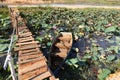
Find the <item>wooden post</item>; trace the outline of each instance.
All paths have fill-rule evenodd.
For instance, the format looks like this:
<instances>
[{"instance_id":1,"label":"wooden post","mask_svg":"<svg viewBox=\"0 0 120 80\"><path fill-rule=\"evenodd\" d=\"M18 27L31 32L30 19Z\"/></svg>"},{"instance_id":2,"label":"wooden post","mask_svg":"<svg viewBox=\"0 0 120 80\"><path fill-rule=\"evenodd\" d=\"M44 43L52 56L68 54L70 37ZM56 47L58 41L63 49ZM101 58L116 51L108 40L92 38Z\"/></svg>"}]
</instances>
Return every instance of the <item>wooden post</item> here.
<instances>
[{"instance_id":1,"label":"wooden post","mask_svg":"<svg viewBox=\"0 0 120 80\"><path fill-rule=\"evenodd\" d=\"M18 36L18 19L19 18L15 17L15 23L16 33Z\"/></svg>"}]
</instances>

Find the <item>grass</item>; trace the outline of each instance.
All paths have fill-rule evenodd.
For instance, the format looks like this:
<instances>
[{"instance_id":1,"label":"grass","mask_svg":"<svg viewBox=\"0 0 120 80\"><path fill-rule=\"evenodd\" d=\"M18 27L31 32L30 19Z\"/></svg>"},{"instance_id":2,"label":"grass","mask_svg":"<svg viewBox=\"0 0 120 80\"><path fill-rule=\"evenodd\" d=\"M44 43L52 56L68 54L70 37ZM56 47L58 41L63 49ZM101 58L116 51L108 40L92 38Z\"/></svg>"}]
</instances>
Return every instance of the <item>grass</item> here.
<instances>
[{"instance_id":1,"label":"grass","mask_svg":"<svg viewBox=\"0 0 120 80\"><path fill-rule=\"evenodd\" d=\"M7 17L9 16L9 12L7 7L3 8L0 8L0 15L2 15L2 18Z\"/></svg>"},{"instance_id":2,"label":"grass","mask_svg":"<svg viewBox=\"0 0 120 80\"><path fill-rule=\"evenodd\" d=\"M72 4L88 4L101 5L120 5L120 0L62 0L58 3Z\"/></svg>"}]
</instances>

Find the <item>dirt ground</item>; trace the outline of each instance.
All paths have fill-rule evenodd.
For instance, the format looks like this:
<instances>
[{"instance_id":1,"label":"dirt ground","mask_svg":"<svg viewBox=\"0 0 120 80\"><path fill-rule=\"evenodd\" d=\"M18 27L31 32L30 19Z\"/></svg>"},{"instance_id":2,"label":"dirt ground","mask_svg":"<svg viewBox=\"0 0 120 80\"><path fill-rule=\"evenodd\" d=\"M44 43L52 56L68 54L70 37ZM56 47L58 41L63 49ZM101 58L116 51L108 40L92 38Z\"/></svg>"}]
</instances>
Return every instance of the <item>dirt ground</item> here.
<instances>
[{"instance_id":1,"label":"dirt ground","mask_svg":"<svg viewBox=\"0 0 120 80\"><path fill-rule=\"evenodd\" d=\"M3 2L3 3L8 4L45 4L46 2L46 4L50 3L54 3L63 2L60 0L6 0L4 1ZM2 3L1 1L0 3Z\"/></svg>"},{"instance_id":2,"label":"dirt ground","mask_svg":"<svg viewBox=\"0 0 120 80\"><path fill-rule=\"evenodd\" d=\"M106 8L107 10L107 8L112 9L120 9L120 6L101 6L97 5L99 6L89 5L80 5L82 4L77 5L73 4L71 5L67 4L69 5L63 4L48 4L50 5L46 4L41 4L43 5L38 4L34 4L28 5L30 4L25 4L23 5L8 5L8 7L40 7L38 6L45 7L49 7L47 6L52 7L61 7L73 9L82 8L104 8L102 9Z\"/></svg>"},{"instance_id":3,"label":"dirt ground","mask_svg":"<svg viewBox=\"0 0 120 80\"><path fill-rule=\"evenodd\" d=\"M120 9L120 6L114 6L100 5L95 5L81 4L55 4L61 1L64 1L62 0L5 0L7 1L2 2L4 3L0 2L0 7L5 4L6 4L10 7L19 7L17 6L24 7L37 7L41 6L46 7L44 6L57 7L62 7L75 9L78 8L109 8Z\"/></svg>"}]
</instances>

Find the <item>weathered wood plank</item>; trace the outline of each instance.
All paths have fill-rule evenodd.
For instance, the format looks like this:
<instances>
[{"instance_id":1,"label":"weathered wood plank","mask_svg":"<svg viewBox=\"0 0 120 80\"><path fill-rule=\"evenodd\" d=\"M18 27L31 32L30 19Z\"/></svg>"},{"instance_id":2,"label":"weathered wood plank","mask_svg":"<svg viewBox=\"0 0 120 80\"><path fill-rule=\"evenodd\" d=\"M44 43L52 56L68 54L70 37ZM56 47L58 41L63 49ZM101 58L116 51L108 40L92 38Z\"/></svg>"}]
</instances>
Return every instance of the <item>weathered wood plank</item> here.
<instances>
[{"instance_id":1,"label":"weathered wood plank","mask_svg":"<svg viewBox=\"0 0 120 80\"><path fill-rule=\"evenodd\" d=\"M34 77L43 73L47 71L48 69L48 68L44 66L42 67L37 69L32 71L32 72L25 73L24 75L19 75L19 80L29 80ZM39 80L40 80L40 79L39 78Z\"/></svg>"},{"instance_id":2,"label":"weathered wood plank","mask_svg":"<svg viewBox=\"0 0 120 80\"><path fill-rule=\"evenodd\" d=\"M69 43L56 43L55 46L59 48L65 49L69 49L71 46L71 44Z\"/></svg>"},{"instance_id":3,"label":"weathered wood plank","mask_svg":"<svg viewBox=\"0 0 120 80\"><path fill-rule=\"evenodd\" d=\"M20 64L24 64L30 62L40 60L41 61L42 60L46 61L46 59L43 55L43 57L33 59L22 61L18 62L18 66Z\"/></svg>"},{"instance_id":4,"label":"weathered wood plank","mask_svg":"<svg viewBox=\"0 0 120 80\"><path fill-rule=\"evenodd\" d=\"M46 71L48 72L43 73L38 76L32 79L35 80L42 80L51 76L51 75L50 71Z\"/></svg>"},{"instance_id":5,"label":"weathered wood plank","mask_svg":"<svg viewBox=\"0 0 120 80\"><path fill-rule=\"evenodd\" d=\"M20 69L19 73L20 75L23 74L30 72L36 69L40 68L44 66L47 66L46 62L43 60L42 61L34 63L29 66L27 66L23 68Z\"/></svg>"},{"instance_id":6,"label":"weathered wood plank","mask_svg":"<svg viewBox=\"0 0 120 80\"><path fill-rule=\"evenodd\" d=\"M43 56L42 58L31 61L27 63L22 64L18 64L19 67L17 68L21 68L20 69L25 67L28 66L32 65L33 63L40 62L44 60L45 61L47 61L45 57ZM19 63L19 62L18 61L18 63Z\"/></svg>"},{"instance_id":7,"label":"weathered wood plank","mask_svg":"<svg viewBox=\"0 0 120 80\"><path fill-rule=\"evenodd\" d=\"M33 34L30 32L25 33L19 34L19 37L24 37L31 36Z\"/></svg>"},{"instance_id":8,"label":"weathered wood plank","mask_svg":"<svg viewBox=\"0 0 120 80\"><path fill-rule=\"evenodd\" d=\"M35 44L37 45L28 45L20 47L14 49L14 51L23 50L25 50L35 48L39 48L41 46L39 45Z\"/></svg>"},{"instance_id":9,"label":"weathered wood plank","mask_svg":"<svg viewBox=\"0 0 120 80\"><path fill-rule=\"evenodd\" d=\"M34 40L34 38L28 38L30 39L19 40L16 42L22 43L29 42Z\"/></svg>"},{"instance_id":10,"label":"weathered wood plank","mask_svg":"<svg viewBox=\"0 0 120 80\"><path fill-rule=\"evenodd\" d=\"M17 40L24 40L34 38L31 36L27 36L29 37L21 37Z\"/></svg>"},{"instance_id":11,"label":"weathered wood plank","mask_svg":"<svg viewBox=\"0 0 120 80\"><path fill-rule=\"evenodd\" d=\"M23 50L21 51L20 49L19 54L19 55L28 53L35 52L40 52L39 48L34 48L32 49L27 50Z\"/></svg>"},{"instance_id":12,"label":"weathered wood plank","mask_svg":"<svg viewBox=\"0 0 120 80\"><path fill-rule=\"evenodd\" d=\"M38 54L42 54L42 53L36 50L34 51L23 53L19 53L19 57L25 56Z\"/></svg>"},{"instance_id":13,"label":"weathered wood plank","mask_svg":"<svg viewBox=\"0 0 120 80\"><path fill-rule=\"evenodd\" d=\"M63 32L62 31L58 37L59 40L63 41L67 41L71 40L72 36L71 33Z\"/></svg>"},{"instance_id":14,"label":"weathered wood plank","mask_svg":"<svg viewBox=\"0 0 120 80\"><path fill-rule=\"evenodd\" d=\"M23 53L20 55L18 56L21 57L31 55L42 54L41 52L37 51L30 51L32 52L24 53Z\"/></svg>"},{"instance_id":15,"label":"weathered wood plank","mask_svg":"<svg viewBox=\"0 0 120 80\"><path fill-rule=\"evenodd\" d=\"M19 61L28 60L29 59L33 59L43 56L43 54L33 54L35 55L30 55L19 57Z\"/></svg>"},{"instance_id":16,"label":"weathered wood plank","mask_svg":"<svg viewBox=\"0 0 120 80\"><path fill-rule=\"evenodd\" d=\"M68 52L69 49L59 49L60 52Z\"/></svg>"},{"instance_id":17,"label":"weathered wood plank","mask_svg":"<svg viewBox=\"0 0 120 80\"><path fill-rule=\"evenodd\" d=\"M54 54L57 55L62 58L65 58L67 56L67 52L62 52Z\"/></svg>"},{"instance_id":18,"label":"weathered wood plank","mask_svg":"<svg viewBox=\"0 0 120 80\"><path fill-rule=\"evenodd\" d=\"M26 45L31 44L36 44L40 42L38 41L30 41L32 42L21 43L17 43L16 46Z\"/></svg>"},{"instance_id":19,"label":"weathered wood plank","mask_svg":"<svg viewBox=\"0 0 120 80\"><path fill-rule=\"evenodd\" d=\"M48 79L51 80L59 80L57 77L57 79L53 76L52 76Z\"/></svg>"}]
</instances>

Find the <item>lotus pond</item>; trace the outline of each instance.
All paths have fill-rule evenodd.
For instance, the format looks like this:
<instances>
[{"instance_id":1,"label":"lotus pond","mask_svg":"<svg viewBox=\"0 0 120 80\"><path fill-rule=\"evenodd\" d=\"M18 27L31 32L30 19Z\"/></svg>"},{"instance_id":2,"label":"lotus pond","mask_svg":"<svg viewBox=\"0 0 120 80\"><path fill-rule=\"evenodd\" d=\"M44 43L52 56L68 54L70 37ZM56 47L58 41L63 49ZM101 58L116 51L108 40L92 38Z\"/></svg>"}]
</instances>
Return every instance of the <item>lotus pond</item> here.
<instances>
[{"instance_id":1,"label":"lotus pond","mask_svg":"<svg viewBox=\"0 0 120 80\"><path fill-rule=\"evenodd\" d=\"M53 38L57 36L60 32L72 32L73 36L73 43L72 50L69 52L73 54L71 54L65 63L57 76L58 77L62 80L105 80L106 77L110 74L120 70L120 10L118 9L94 9L90 8L82 9L73 9L59 8L43 7L40 7L36 8L19 8L20 12L21 12L20 15L25 19L26 19L28 27L33 34L34 38L39 41L41 45L41 51L47 56L49 52L50 47L52 43ZM10 34L12 29L10 26L10 21L8 17L7 16L1 17L5 14L0 14L1 15L0 24L0 46L5 46L9 40ZM2 48L4 47L0 48L1 52L5 52L7 48L8 47ZM4 42L2 42L3 40L4 38Z\"/></svg>"}]
</instances>

